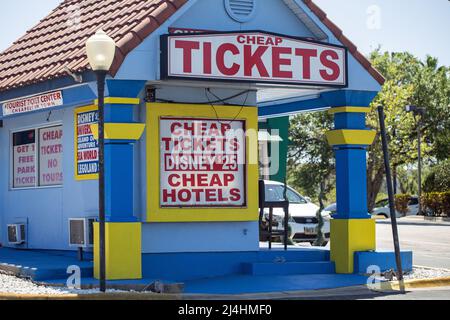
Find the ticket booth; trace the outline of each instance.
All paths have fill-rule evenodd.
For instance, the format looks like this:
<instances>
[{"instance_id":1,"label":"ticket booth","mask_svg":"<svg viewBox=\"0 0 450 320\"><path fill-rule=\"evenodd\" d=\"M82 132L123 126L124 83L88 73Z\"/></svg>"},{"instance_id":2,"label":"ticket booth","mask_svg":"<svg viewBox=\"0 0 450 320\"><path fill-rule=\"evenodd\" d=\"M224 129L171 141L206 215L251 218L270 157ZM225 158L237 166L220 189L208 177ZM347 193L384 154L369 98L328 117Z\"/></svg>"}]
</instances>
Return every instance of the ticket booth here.
<instances>
[{"instance_id":1,"label":"ticket booth","mask_svg":"<svg viewBox=\"0 0 450 320\"><path fill-rule=\"evenodd\" d=\"M196 0L142 1L131 7L124 1L114 1L99 9L90 0L69 8L63 4L0 56L0 99L2 107L2 126L0 130L1 162L5 164L0 170L0 234L3 245L25 249L74 250L69 244L70 218L98 217L98 152L95 128L98 118L94 75L89 69L84 50L84 43L97 29L101 28L117 42L116 57L106 83L105 117L107 278L111 280L148 278L185 279L245 272L245 266L266 259L271 262L278 253L261 252L259 240L258 209L259 150L258 133L261 123L286 131L286 124L271 120L310 110L322 109L335 114L336 127L328 136L331 147L335 149L337 166L337 217L333 220L331 256L325 251L318 253L321 259L328 259L338 273L354 273L354 252L375 250L375 223L367 214L366 193L366 148L372 143L375 133L365 127L365 116L384 79L357 49L312 1L254 0ZM25 224L27 239L21 244L8 244L7 226L11 224ZM55 23L67 9L81 15L73 24ZM95 276L98 276L98 231L95 226L93 242ZM272 135L286 141L286 132ZM88 18L97 10L103 11L94 19ZM273 177L281 181L285 171ZM262 104L261 93L269 96ZM44 29L53 35L45 39Z\"/></svg>"}]
</instances>

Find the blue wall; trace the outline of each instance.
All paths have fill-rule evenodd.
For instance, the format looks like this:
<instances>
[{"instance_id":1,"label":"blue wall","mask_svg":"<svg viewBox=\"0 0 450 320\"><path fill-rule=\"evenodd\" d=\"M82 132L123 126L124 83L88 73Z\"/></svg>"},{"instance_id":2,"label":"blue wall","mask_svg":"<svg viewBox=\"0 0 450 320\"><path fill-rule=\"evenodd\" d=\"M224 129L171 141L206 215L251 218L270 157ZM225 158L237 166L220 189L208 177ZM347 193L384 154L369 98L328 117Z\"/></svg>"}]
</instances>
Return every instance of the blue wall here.
<instances>
[{"instance_id":1,"label":"blue wall","mask_svg":"<svg viewBox=\"0 0 450 320\"><path fill-rule=\"evenodd\" d=\"M41 112L4 119L4 127L0 129L0 142L1 148L0 161L3 165L0 169L0 196L2 200L0 210L2 220L0 229L6 230L6 224L13 223L22 223L28 221L28 238L27 247L32 248L59 249L69 249L68 242L68 218L75 217L96 216L98 212L97 207L97 181L78 182L74 180L74 118L73 107L52 111L50 121L46 122L49 112ZM63 127L63 173L64 181L62 187L39 188L16 190L10 189L11 163L11 143L10 132L15 130L56 123L61 123ZM1 241L5 246L7 241L6 232L3 231Z\"/></svg>"},{"instance_id":2,"label":"blue wall","mask_svg":"<svg viewBox=\"0 0 450 320\"><path fill-rule=\"evenodd\" d=\"M29 248L68 249L68 217L97 216L97 181L76 182L74 178L74 148L73 107L84 105L96 98L93 94L95 87L93 83L86 87L64 90L66 106L52 112L51 121L59 121L63 124L64 136L63 170L64 176L64 183L62 187L24 190L9 190L10 162L10 131L29 126L45 124L49 112L40 112L4 119L4 128L0 128L0 161L3 165L0 169L0 239L5 245L6 241L5 226L9 223L29 221ZM147 38L144 42L128 55L115 79L123 79L153 81L159 78L159 36L168 32L168 27L208 29L220 31L261 29L296 36L311 37L312 34L287 6L282 0L258 0L257 16L248 23L240 24L233 20L227 15L222 0L191 0L167 21L162 27ZM252 223L217 223L203 224L199 223L177 224L144 224L143 229L143 252L227 251L258 250L257 223ZM135 185L134 204L135 215L142 217L146 211L146 170L145 147L145 136L136 146L134 181ZM377 91L380 87L356 60L349 56L349 67L350 89L356 90ZM32 88L39 88L43 91L52 90L57 84L50 81L43 84L14 91L19 96L30 94ZM135 114L136 120L145 123L145 105L142 104ZM324 30L332 43L340 44L329 31ZM323 27L320 21L313 17L317 24ZM296 0L308 12L302 2ZM9 92L6 99L13 98ZM225 91L222 96L228 96ZM61 82L61 86L68 84ZM113 96L122 96L112 93Z\"/></svg>"}]
</instances>

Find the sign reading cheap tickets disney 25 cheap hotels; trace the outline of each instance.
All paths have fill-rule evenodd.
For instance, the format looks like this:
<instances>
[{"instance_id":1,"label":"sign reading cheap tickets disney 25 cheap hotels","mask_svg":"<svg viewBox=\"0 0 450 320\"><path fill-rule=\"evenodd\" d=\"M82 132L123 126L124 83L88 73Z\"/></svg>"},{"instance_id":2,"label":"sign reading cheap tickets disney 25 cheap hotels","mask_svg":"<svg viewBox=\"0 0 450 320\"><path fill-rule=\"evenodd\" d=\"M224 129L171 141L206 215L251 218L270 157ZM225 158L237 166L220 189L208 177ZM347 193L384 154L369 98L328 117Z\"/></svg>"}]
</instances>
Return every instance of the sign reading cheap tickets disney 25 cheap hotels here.
<instances>
[{"instance_id":1,"label":"sign reading cheap tickets disney 25 cheap hotels","mask_svg":"<svg viewBox=\"0 0 450 320\"><path fill-rule=\"evenodd\" d=\"M163 79L208 80L234 81L258 83L279 83L283 84L340 87L347 87L347 51L345 47L327 44L308 40L261 32L230 32L228 33L211 33L180 35L162 35L161 40L161 75Z\"/></svg>"}]
</instances>

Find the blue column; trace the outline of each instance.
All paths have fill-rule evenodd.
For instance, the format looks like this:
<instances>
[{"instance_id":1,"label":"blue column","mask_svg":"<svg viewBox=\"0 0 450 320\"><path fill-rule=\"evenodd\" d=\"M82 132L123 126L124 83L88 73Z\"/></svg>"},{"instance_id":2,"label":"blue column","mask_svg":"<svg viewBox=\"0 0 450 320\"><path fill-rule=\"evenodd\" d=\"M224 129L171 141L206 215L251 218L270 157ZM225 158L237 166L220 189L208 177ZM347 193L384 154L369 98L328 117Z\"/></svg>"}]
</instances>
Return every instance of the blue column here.
<instances>
[{"instance_id":1,"label":"blue column","mask_svg":"<svg viewBox=\"0 0 450 320\"><path fill-rule=\"evenodd\" d=\"M105 100L105 185L106 201L105 210L107 222L137 222L138 220L134 215L133 177L134 173L134 144L140 137L143 132L144 125L135 123L133 121L134 108L140 103L138 98L108 97Z\"/></svg>"},{"instance_id":2,"label":"blue column","mask_svg":"<svg viewBox=\"0 0 450 320\"><path fill-rule=\"evenodd\" d=\"M367 219L369 216L367 208L367 174L366 161L367 145L358 145L348 144L346 145L335 145L334 147L336 162L336 181L337 212L336 219ZM340 112L335 114L335 130L366 130L365 113L359 112ZM347 111L352 109L346 109Z\"/></svg>"},{"instance_id":3,"label":"blue column","mask_svg":"<svg viewBox=\"0 0 450 320\"><path fill-rule=\"evenodd\" d=\"M367 204L366 150L368 145L371 145L375 136L375 132L367 129L365 123L365 114L371 110L367 107L338 107L330 110L335 116L335 129L327 133L327 137L334 150L336 159L336 187L337 213L331 223L331 260L335 262L337 273L354 273L354 252L372 250L376 249L375 228L375 222L368 213Z\"/></svg>"}]
</instances>

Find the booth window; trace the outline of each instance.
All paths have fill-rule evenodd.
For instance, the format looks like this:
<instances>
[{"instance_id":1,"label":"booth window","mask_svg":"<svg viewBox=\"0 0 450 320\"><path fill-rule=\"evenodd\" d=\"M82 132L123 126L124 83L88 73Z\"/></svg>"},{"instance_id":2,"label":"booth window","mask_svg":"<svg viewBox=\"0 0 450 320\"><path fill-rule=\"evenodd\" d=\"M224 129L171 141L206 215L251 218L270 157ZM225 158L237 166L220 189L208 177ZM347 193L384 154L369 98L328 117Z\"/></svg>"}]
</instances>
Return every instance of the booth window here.
<instances>
[{"instance_id":1,"label":"booth window","mask_svg":"<svg viewBox=\"0 0 450 320\"><path fill-rule=\"evenodd\" d=\"M63 180L62 165L62 154L63 150L62 141L63 132L61 124L54 126L43 127L14 132L12 134L12 188L16 189L23 188L45 187L62 185Z\"/></svg>"}]
</instances>

